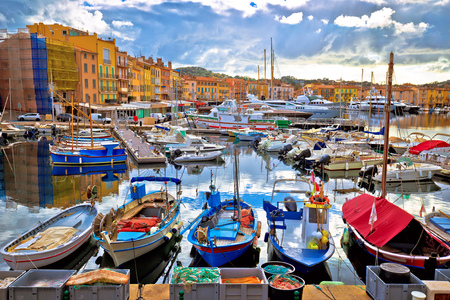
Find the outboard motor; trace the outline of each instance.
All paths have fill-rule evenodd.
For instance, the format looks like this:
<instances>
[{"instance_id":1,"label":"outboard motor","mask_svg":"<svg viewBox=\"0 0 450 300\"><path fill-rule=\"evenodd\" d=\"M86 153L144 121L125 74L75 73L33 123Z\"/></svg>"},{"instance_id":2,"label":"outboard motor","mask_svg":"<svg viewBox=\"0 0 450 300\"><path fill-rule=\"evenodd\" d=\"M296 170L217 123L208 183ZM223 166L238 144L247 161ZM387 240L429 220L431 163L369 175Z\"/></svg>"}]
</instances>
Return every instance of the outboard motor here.
<instances>
[{"instance_id":1,"label":"outboard motor","mask_svg":"<svg viewBox=\"0 0 450 300\"><path fill-rule=\"evenodd\" d=\"M294 198L290 196L288 196L284 198L284 205L287 211L291 211L296 212L297 210L297 203L296 203Z\"/></svg>"},{"instance_id":2,"label":"outboard motor","mask_svg":"<svg viewBox=\"0 0 450 300\"><path fill-rule=\"evenodd\" d=\"M282 156L286 155L287 153L293 149L292 145L290 144L285 145L279 152L279 155Z\"/></svg>"},{"instance_id":3,"label":"outboard motor","mask_svg":"<svg viewBox=\"0 0 450 300\"><path fill-rule=\"evenodd\" d=\"M376 165L372 165L365 168L359 172L359 176L363 178L366 177L370 179L371 178L376 174L378 173L378 169Z\"/></svg>"},{"instance_id":4,"label":"outboard motor","mask_svg":"<svg viewBox=\"0 0 450 300\"><path fill-rule=\"evenodd\" d=\"M179 149L175 149L177 150L173 150L170 155L170 159L173 160L178 157L182 155L182 151Z\"/></svg>"},{"instance_id":5,"label":"outboard motor","mask_svg":"<svg viewBox=\"0 0 450 300\"><path fill-rule=\"evenodd\" d=\"M57 126L53 125L51 127L51 134L52 136L56 136L56 127Z\"/></svg>"},{"instance_id":6,"label":"outboard motor","mask_svg":"<svg viewBox=\"0 0 450 300\"><path fill-rule=\"evenodd\" d=\"M311 157L311 152L309 148L302 151L301 152L301 153L294 156L294 161L296 161L298 162L300 166L305 166L306 162L305 160L307 157Z\"/></svg>"},{"instance_id":7,"label":"outboard motor","mask_svg":"<svg viewBox=\"0 0 450 300\"><path fill-rule=\"evenodd\" d=\"M254 148L255 149L257 148L261 141L261 137L259 136L258 136L254 138L250 144L250 146Z\"/></svg>"},{"instance_id":8,"label":"outboard motor","mask_svg":"<svg viewBox=\"0 0 450 300\"><path fill-rule=\"evenodd\" d=\"M316 164L316 166L319 166L324 167L322 166L327 165L329 164L331 159L329 155L325 154L327 155L323 155Z\"/></svg>"}]
</instances>

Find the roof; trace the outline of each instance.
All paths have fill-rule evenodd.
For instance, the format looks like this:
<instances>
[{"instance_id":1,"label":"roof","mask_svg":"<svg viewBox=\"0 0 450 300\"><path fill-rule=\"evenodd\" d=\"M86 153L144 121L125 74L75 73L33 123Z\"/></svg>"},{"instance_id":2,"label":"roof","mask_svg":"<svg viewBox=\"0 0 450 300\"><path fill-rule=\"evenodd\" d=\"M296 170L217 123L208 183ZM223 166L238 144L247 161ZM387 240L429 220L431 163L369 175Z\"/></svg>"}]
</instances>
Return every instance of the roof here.
<instances>
[{"instance_id":1,"label":"roof","mask_svg":"<svg viewBox=\"0 0 450 300\"><path fill-rule=\"evenodd\" d=\"M413 218L413 216L396 205L383 198L377 198L368 194L363 194L345 202L342 208L343 217L349 225L353 227L370 243L378 247L382 247L404 229L410 223ZM372 208L374 201L375 203L377 219L374 223L372 233L371 230L371 224L369 224Z\"/></svg>"},{"instance_id":2,"label":"roof","mask_svg":"<svg viewBox=\"0 0 450 300\"><path fill-rule=\"evenodd\" d=\"M409 153L412 154L417 155L421 152L425 150L428 150L433 149L439 147L450 147L450 143L449 145L447 142L439 140L430 140L421 143L415 146L409 148Z\"/></svg>"}]
</instances>

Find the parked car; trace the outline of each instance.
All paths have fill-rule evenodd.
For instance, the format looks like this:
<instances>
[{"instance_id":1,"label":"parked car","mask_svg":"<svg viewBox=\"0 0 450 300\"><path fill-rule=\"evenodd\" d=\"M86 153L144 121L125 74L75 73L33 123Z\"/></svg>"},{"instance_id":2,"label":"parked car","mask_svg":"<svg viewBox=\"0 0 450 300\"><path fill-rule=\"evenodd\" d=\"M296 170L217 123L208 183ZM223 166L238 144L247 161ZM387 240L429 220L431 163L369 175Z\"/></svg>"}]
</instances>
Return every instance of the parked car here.
<instances>
[{"instance_id":1,"label":"parked car","mask_svg":"<svg viewBox=\"0 0 450 300\"><path fill-rule=\"evenodd\" d=\"M25 113L27 114L20 115L16 118L20 121L26 121L24 120L31 121L40 121L42 119L39 113Z\"/></svg>"},{"instance_id":2,"label":"parked car","mask_svg":"<svg viewBox=\"0 0 450 300\"><path fill-rule=\"evenodd\" d=\"M91 113L91 119L99 123L108 124L112 122L111 118L105 117L104 117L99 113Z\"/></svg>"},{"instance_id":3,"label":"parked car","mask_svg":"<svg viewBox=\"0 0 450 300\"><path fill-rule=\"evenodd\" d=\"M59 121L65 122L66 121L71 121L73 117L73 120L76 121L78 120L78 118L77 116L72 116L71 114L67 113L60 113L62 114L58 114L56 118L58 122ZM79 120L81 121L82 119L80 116Z\"/></svg>"}]
</instances>

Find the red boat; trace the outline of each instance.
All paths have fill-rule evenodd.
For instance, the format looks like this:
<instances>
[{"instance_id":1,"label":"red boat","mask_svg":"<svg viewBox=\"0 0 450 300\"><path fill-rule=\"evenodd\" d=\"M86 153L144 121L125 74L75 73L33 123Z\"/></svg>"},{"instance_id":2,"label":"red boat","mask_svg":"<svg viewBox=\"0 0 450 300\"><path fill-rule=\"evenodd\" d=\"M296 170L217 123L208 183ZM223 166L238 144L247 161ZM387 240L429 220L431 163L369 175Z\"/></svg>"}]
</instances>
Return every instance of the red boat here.
<instances>
[{"instance_id":1,"label":"red boat","mask_svg":"<svg viewBox=\"0 0 450 300\"><path fill-rule=\"evenodd\" d=\"M433 235L425 225L416 220L413 216L396 205L383 198L378 198L369 194L364 194L347 201L342 208L344 221L348 224L350 232L354 237L360 247L366 252L377 258L380 262L391 262L398 263L413 268L423 269L429 266L438 268L450 261L450 247L438 238ZM376 219L372 225L369 221L373 215L372 211L375 202Z\"/></svg>"}]
</instances>

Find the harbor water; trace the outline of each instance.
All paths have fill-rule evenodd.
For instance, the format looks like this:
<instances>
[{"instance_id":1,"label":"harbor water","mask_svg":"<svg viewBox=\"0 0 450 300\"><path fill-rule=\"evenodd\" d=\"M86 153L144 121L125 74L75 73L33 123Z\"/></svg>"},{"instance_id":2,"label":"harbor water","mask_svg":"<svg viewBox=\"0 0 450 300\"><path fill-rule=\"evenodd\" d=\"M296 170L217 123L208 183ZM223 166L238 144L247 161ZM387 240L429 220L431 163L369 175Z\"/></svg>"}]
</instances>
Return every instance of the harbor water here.
<instances>
[{"instance_id":1,"label":"harbor water","mask_svg":"<svg viewBox=\"0 0 450 300\"><path fill-rule=\"evenodd\" d=\"M160 165L137 166L129 161L126 165L96 169L74 167L62 169L52 167L49 156L48 141L18 143L4 150L0 158L0 230L0 247L19 235L64 209L87 199L87 188L95 185L97 189L99 211L105 214L123 204L130 185L130 179L135 176L162 176L175 177L182 180L182 195L181 218L186 226L198 216L205 201L204 192L208 191L211 180L221 193L222 198L232 198L234 193L233 163L234 159L232 154L236 148L239 152L239 190L241 198L255 208L262 223L261 237L258 241L260 252L259 264L267 262L267 248L263 238L267 228L266 215L262 208L264 199L270 201L274 180L302 176L308 179L311 175L303 170L299 171L279 160L277 156L263 155L257 153L250 147L248 142L240 142L224 136L213 135L206 137L212 142L226 146L222 162L184 166ZM342 281L347 284L362 284L340 244L340 240L345 227L342 218L341 208L345 201L365 191L358 183L358 171L342 171L328 174L318 174L318 178L324 182L324 189L332 205L330 212L330 229L336 248L334 255L327 263L333 281ZM422 205L428 213L435 209L450 214L449 202L450 194L448 182L435 180L419 184L415 183L388 187L388 199L418 218ZM421 132L431 137L437 133L450 133L450 118L446 115L432 114L398 116L391 119L391 136L405 137L411 132ZM183 237L178 248L168 251L169 255L147 257L143 258L156 264L150 268L159 268L158 275L163 274L172 267L172 262L166 258L176 256L176 260L185 266L191 265L191 244ZM78 261L72 263L87 269L97 269L101 264L103 252L101 248L93 247L77 257ZM370 120L371 130L379 129L384 120L371 116ZM146 186L147 190L160 190L161 184L154 183ZM164 276L149 276L151 282L164 282ZM9 270L8 265L1 259L0 270ZM309 183L305 182L296 189L309 189ZM134 262L138 273L142 263ZM167 260L167 264L160 265L160 260ZM362 116L368 122L368 115Z\"/></svg>"}]
</instances>

